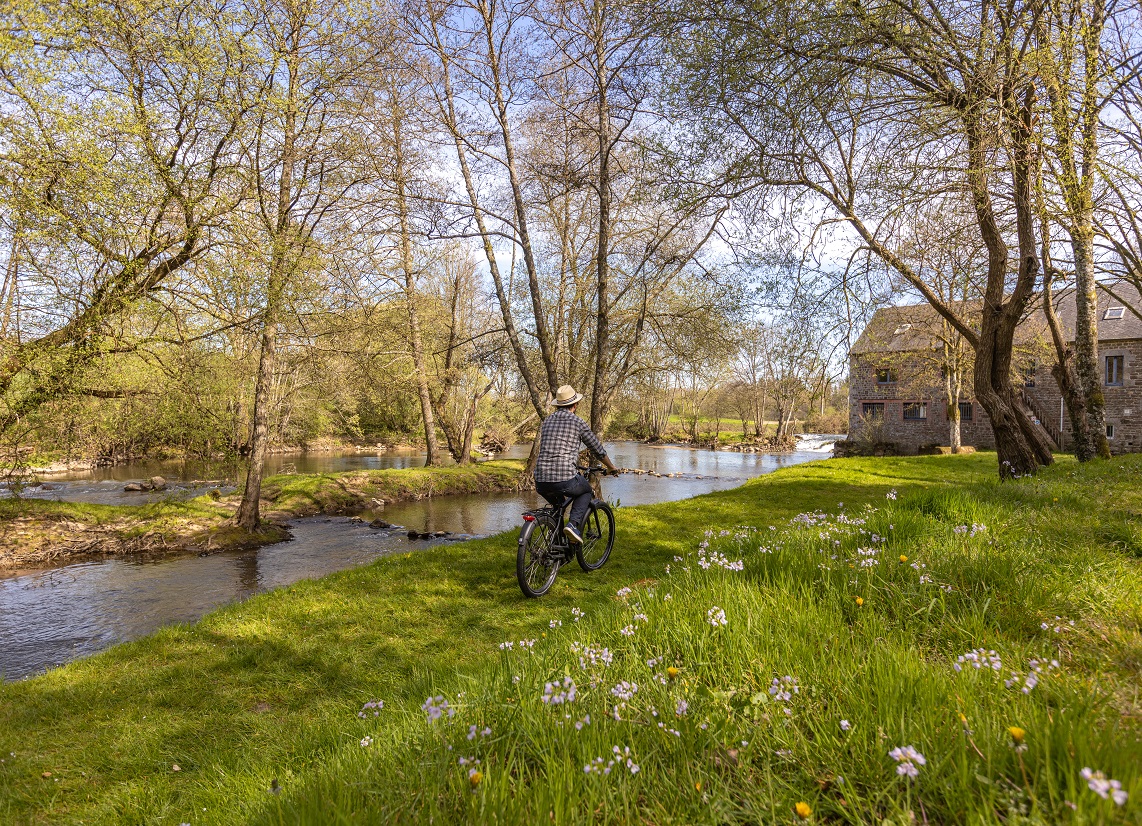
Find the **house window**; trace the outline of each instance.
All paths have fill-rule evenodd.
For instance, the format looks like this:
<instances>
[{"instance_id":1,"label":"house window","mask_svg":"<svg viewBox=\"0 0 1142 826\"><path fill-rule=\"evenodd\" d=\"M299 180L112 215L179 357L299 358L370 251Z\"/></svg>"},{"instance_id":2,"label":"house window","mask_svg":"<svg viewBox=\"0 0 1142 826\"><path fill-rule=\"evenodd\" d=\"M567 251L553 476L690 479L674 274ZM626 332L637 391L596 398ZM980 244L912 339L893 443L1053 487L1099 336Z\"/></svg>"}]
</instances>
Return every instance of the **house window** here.
<instances>
[{"instance_id":1,"label":"house window","mask_svg":"<svg viewBox=\"0 0 1142 826\"><path fill-rule=\"evenodd\" d=\"M903 406L903 418L906 420L927 420L927 404L922 402L915 402L913 403L905 403Z\"/></svg>"},{"instance_id":2,"label":"house window","mask_svg":"<svg viewBox=\"0 0 1142 826\"><path fill-rule=\"evenodd\" d=\"M886 406L882 403L874 403L866 402L862 404L862 416L867 419L877 418L883 420L884 416L884 408Z\"/></svg>"},{"instance_id":3,"label":"house window","mask_svg":"<svg viewBox=\"0 0 1142 826\"><path fill-rule=\"evenodd\" d=\"M1114 424L1106 424L1106 435L1108 439L1114 438Z\"/></svg>"},{"instance_id":4,"label":"house window","mask_svg":"<svg viewBox=\"0 0 1142 826\"><path fill-rule=\"evenodd\" d=\"M1106 385L1111 386L1123 386L1123 378L1124 356L1118 355L1106 357Z\"/></svg>"},{"instance_id":5,"label":"house window","mask_svg":"<svg viewBox=\"0 0 1142 826\"><path fill-rule=\"evenodd\" d=\"M1115 320L1124 318L1125 308L1123 307L1108 307L1104 315L1104 320Z\"/></svg>"},{"instance_id":6,"label":"house window","mask_svg":"<svg viewBox=\"0 0 1142 826\"><path fill-rule=\"evenodd\" d=\"M961 422L969 422L973 420L973 403L962 401L958 403Z\"/></svg>"},{"instance_id":7,"label":"house window","mask_svg":"<svg viewBox=\"0 0 1142 826\"><path fill-rule=\"evenodd\" d=\"M881 385L894 383L897 381L896 372L891 368L880 368L876 370L876 382Z\"/></svg>"}]
</instances>

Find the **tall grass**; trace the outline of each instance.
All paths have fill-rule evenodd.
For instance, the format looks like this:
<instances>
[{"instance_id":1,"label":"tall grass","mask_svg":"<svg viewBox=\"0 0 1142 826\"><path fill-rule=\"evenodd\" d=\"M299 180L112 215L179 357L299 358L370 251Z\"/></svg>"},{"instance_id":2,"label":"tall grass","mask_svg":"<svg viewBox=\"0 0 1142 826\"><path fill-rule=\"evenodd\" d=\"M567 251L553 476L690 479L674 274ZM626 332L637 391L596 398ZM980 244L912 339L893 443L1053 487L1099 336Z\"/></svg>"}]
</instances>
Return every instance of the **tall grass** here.
<instances>
[{"instance_id":1,"label":"tall grass","mask_svg":"<svg viewBox=\"0 0 1142 826\"><path fill-rule=\"evenodd\" d=\"M872 506L806 513L781 526L713 525L699 547L654 572L581 620L566 611L554 612L546 639L490 653L487 666L463 678L444 678L428 689L447 702L449 711L432 722L421 708L396 707L359 721L346 747L267 810L261 822L749 823L798 821L797 804L815 820L851 823L1064 823L1138 822L1142 759L1137 699L1138 610L1142 598L1136 560L1088 533L1089 521L1055 505L1059 494L1092 505L1073 484L1056 476L1012 485L921 492ZM1121 806L1090 789L1082 770L1102 771L1131 796ZM1133 660L1116 660L1106 643L1109 630L1132 652ZM892 750L912 746L927 762L893 760ZM573 700L550 702L574 685Z\"/></svg>"}]
</instances>

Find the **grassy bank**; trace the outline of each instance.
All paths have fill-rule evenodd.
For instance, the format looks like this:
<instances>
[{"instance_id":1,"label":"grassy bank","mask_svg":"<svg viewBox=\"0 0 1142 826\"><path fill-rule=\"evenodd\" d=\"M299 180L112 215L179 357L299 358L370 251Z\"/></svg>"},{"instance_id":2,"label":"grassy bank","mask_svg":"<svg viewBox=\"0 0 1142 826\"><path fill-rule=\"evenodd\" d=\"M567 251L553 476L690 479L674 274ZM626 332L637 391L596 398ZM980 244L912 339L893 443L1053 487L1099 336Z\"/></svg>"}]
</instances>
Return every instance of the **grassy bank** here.
<instances>
[{"instance_id":1,"label":"grassy bank","mask_svg":"<svg viewBox=\"0 0 1142 826\"><path fill-rule=\"evenodd\" d=\"M518 460L496 460L465 466L354 471L331 474L295 474L270 476L263 485L263 497L271 514L302 516L320 513L335 514L378 508L389 502L415 500L438 496L516 491L525 463Z\"/></svg>"},{"instance_id":2,"label":"grassy bank","mask_svg":"<svg viewBox=\"0 0 1142 826\"><path fill-rule=\"evenodd\" d=\"M129 554L158 554L229 550L255 547L288 539L288 530L272 522L299 516L379 510L384 503L441 496L515 490L525 463L520 461L496 461L461 467L398 469L320 474L293 474L268 477L263 485L263 516L269 521L253 534L239 529L232 521L240 498L237 494L217 500L207 495L188 501L171 499L140 505L114 506L30 499L0 499L0 571L59 564L81 558Z\"/></svg>"},{"instance_id":3,"label":"grassy bank","mask_svg":"<svg viewBox=\"0 0 1142 826\"><path fill-rule=\"evenodd\" d=\"M1068 462L1006 486L993 482L994 456L833 460L786 469L738 488L678 503L618 510L618 547L606 569L589 576L568 569L544 601L525 602L513 581L514 540L507 536L394 558L262 596L22 683L0 685L0 822L228 823L241 822L536 822L788 823L801 802L819 819L843 822L1138 822L1142 753L1138 683L1142 664L1142 459L1134 458L1080 468ZM1087 789L1084 766L1118 780L1131 797L1122 808ZM955 668L957 657L981 646L1003 659L1000 672ZM914 780L899 774L889 750L907 745L926 756ZM421 704L439 695L454 712L429 723ZM1038 685L1024 694L1033 659L1042 662ZM1017 751L1008 726L1023 728L1026 751ZM386 704L375 717L361 706L376 698ZM617 745L624 756L605 773Z\"/></svg>"},{"instance_id":4,"label":"grassy bank","mask_svg":"<svg viewBox=\"0 0 1142 826\"><path fill-rule=\"evenodd\" d=\"M284 528L268 523L252 534L240 529L232 522L233 509L205 497L189 501L164 501L134 506L114 506L32 499L0 499L0 571L63 564L76 559L127 554L154 554L248 548L281 541L290 536Z\"/></svg>"}]
</instances>

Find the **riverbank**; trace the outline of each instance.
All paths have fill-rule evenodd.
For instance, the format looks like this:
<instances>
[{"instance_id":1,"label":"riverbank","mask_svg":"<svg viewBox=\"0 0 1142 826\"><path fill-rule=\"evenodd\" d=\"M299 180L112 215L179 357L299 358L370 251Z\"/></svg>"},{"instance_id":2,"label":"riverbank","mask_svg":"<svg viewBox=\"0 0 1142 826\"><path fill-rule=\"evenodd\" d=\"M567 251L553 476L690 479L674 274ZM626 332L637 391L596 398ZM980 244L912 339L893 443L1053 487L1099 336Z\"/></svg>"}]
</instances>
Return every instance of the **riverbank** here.
<instances>
[{"instance_id":1,"label":"riverbank","mask_svg":"<svg viewBox=\"0 0 1142 826\"><path fill-rule=\"evenodd\" d=\"M441 496L506 492L517 490L526 462L519 460L494 460L463 466L353 471L330 474L283 474L267 478L263 486L263 499L267 504L267 518L289 518L319 514L344 514L365 511L380 512L389 503ZM238 498L236 494L231 498L236 502Z\"/></svg>"},{"instance_id":2,"label":"riverbank","mask_svg":"<svg viewBox=\"0 0 1142 826\"><path fill-rule=\"evenodd\" d=\"M526 603L514 585L513 534L398 557L261 596L24 682L0 688L0 820L7 822L484 822L630 822L792 822L794 802L833 822L1007 822L1019 812L1030 822L1135 822L1140 788L1138 665L1142 660L1142 457L1080 467L1065 461L1032 479L998 485L993 454L979 456L836 460L788 468L737 488L686 501L619 510L617 549L605 569L589 576L565 569L548 598ZM1130 800L1121 808L1088 790L1083 767L1120 781ZM1001 672L980 671L956 658L980 646L1003 660ZM896 762L887 752L907 745L927 758ZM711 546L696 554L708 528Z\"/></svg>"},{"instance_id":3,"label":"riverbank","mask_svg":"<svg viewBox=\"0 0 1142 826\"><path fill-rule=\"evenodd\" d=\"M237 527L233 520L240 499L237 493L216 498L204 495L184 502L173 498L141 505L116 506L15 498L0 499L0 570L7 573L62 564L83 559L129 555L157 556L184 553L207 553L254 548L290 539L289 530L280 523L293 518L318 514L352 514L365 511L382 512L385 504L437 496L515 491L525 463L506 459L461 467L375 470L324 474L283 474L266 478L263 487L263 526L252 534Z\"/></svg>"}]
</instances>

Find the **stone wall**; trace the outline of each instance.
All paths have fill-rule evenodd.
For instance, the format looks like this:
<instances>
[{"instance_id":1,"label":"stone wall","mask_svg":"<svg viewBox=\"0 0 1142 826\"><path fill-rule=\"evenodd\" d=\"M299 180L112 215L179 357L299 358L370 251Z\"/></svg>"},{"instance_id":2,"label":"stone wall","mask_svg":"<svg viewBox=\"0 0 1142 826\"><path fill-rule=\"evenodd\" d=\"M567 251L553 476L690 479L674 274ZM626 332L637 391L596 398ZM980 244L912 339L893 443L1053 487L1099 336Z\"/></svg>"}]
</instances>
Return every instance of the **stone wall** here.
<instances>
[{"instance_id":1,"label":"stone wall","mask_svg":"<svg viewBox=\"0 0 1142 826\"><path fill-rule=\"evenodd\" d=\"M1134 339L1119 341L1101 341L1099 347L1099 375L1102 380L1107 412L1107 424L1113 426L1114 433L1108 440L1112 454L1142 452L1142 341ZM1050 420L1050 427L1057 431L1061 420L1065 449L1069 449L1072 432L1069 418L1062 404L1061 392L1048 367L1038 367L1035 372L1034 386L1025 389L1039 417ZM1106 358L1123 356L1123 380L1121 386L1105 386Z\"/></svg>"},{"instance_id":2,"label":"stone wall","mask_svg":"<svg viewBox=\"0 0 1142 826\"><path fill-rule=\"evenodd\" d=\"M901 453L912 453L933 445L947 445L949 441L946 403L942 384L910 378L931 371L918 360L910 361L906 355L893 354L889 363L873 354L862 354L850 357L850 440L860 440L864 423L861 418L864 403L882 403L884 414L879 441L896 444ZM1142 340L1100 341L1100 375L1105 382L1107 357L1123 356L1123 380L1121 386L1104 386L1108 423L1114 430L1110 443L1112 454L1142 452ZM1035 369L1034 384L1023 388L1033 409L1052 434L1059 430L1061 394L1048 365ZM994 438L986 412L966 392L963 401L972 403L972 420L961 422L961 444L983 449L994 449ZM920 402L927 404L925 419L904 419L906 404ZM895 371L895 382L877 383L877 370L888 366ZM1071 436L1069 418L1064 411L1062 417L1064 450L1068 449Z\"/></svg>"},{"instance_id":3,"label":"stone wall","mask_svg":"<svg viewBox=\"0 0 1142 826\"><path fill-rule=\"evenodd\" d=\"M898 354L892 355L891 366L896 373L896 382L877 383L877 370L889 365L870 354L850 357L850 439L859 440L864 423L861 418L863 407L866 403L883 403L884 416L880 439L896 444L901 453L917 453L921 448L949 444L949 423L943 385L934 381L917 380L908 376L922 375L931 370ZM961 421L961 444L983 449L994 449L994 439L986 412L972 397L969 387L961 399L965 405L970 404L972 419ZM905 407L910 403L924 403L926 416L922 419L905 419Z\"/></svg>"}]
</instances>

